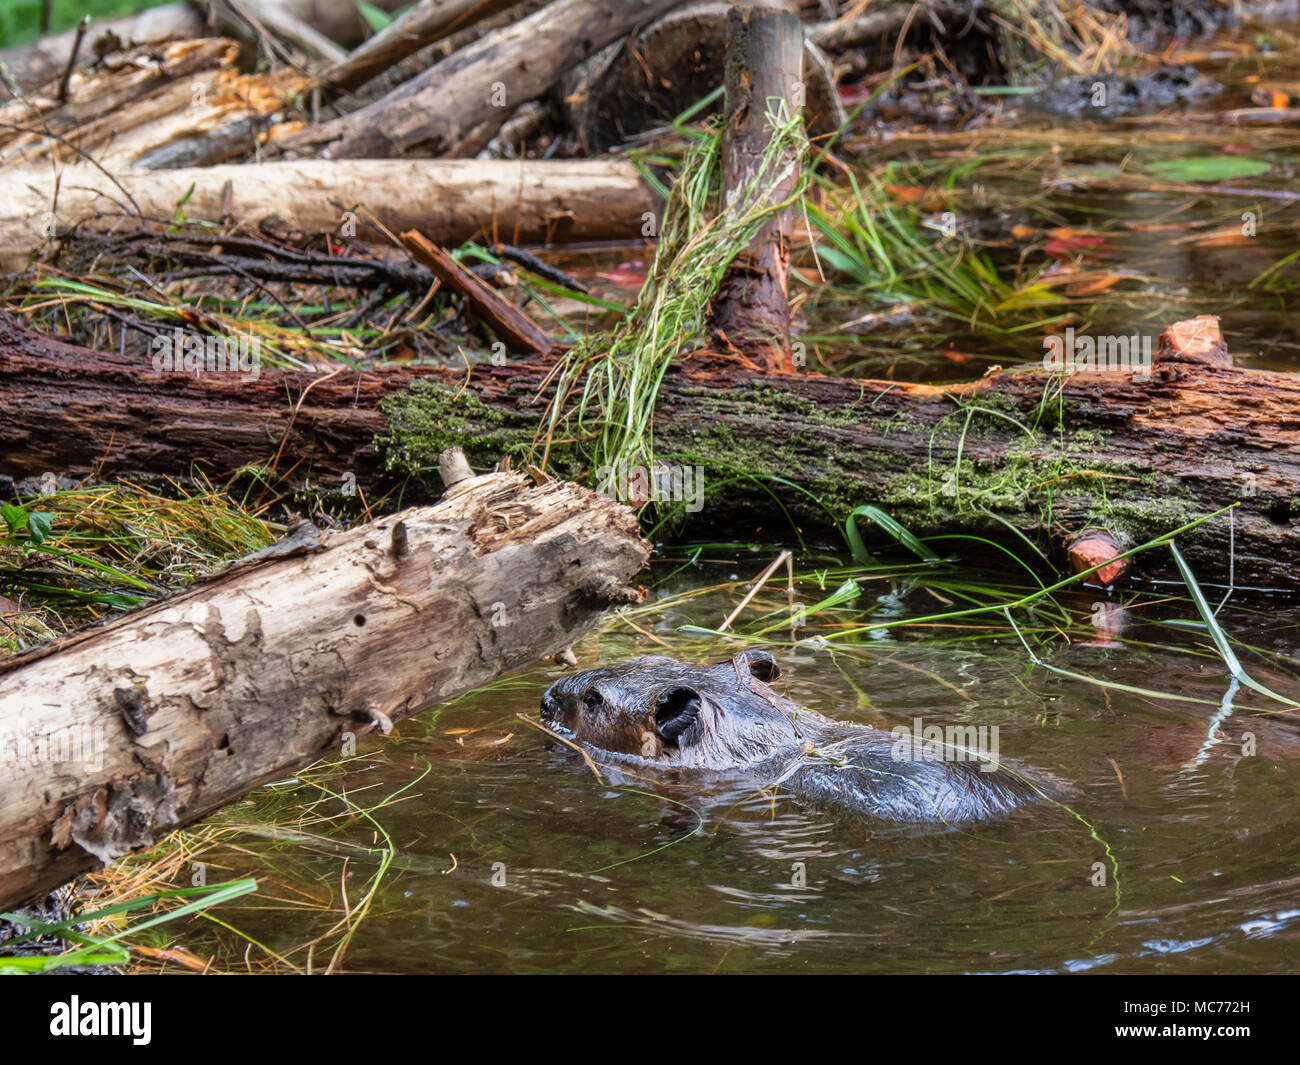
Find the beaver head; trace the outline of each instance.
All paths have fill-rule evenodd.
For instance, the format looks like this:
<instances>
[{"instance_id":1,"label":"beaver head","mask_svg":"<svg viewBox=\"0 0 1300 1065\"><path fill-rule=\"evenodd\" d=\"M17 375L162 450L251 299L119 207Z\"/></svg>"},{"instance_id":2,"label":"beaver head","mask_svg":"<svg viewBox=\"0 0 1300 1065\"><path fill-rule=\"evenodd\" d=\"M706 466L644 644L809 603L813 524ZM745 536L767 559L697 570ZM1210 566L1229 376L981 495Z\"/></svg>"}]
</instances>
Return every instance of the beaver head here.
<instances>
[{"instance_id":1,"label":"beaver head","mask_svg":"<svg viewBox=\"0 0 1300 1065\"><path fill-rule=\"evenodd\" d=\"M724 662L703 667L660 656L645 657L617 666L582 671L555 681L542 697L541 718L551 728L601 751L690 767L720 769L737 768L798 749L799 738L794 721L822 720L819 715L799 708L768 686L781 675L775 659L765 651L747 650Z\"/></svg>"}]
</instances>

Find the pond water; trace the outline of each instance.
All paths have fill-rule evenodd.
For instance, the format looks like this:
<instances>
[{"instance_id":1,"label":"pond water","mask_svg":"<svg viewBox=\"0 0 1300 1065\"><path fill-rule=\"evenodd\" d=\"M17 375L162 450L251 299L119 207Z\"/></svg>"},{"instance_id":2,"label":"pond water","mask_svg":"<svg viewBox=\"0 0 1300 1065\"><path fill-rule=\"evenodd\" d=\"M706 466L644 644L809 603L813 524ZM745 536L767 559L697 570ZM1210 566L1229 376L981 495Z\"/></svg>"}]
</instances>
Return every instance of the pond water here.
<instances>
[{"instance_id":1,"label":"pond water","mask_svg":"<svg viewBox=\"0 0 1300 1065\"><path fill-rule=\"evenodd\" d=\"M258 876L261 892L219 911L241 933L302 966L304 943L336 923L345 897L354 906L377 869L375 826L320 788L367 808L407 788L373 815L398 852L340 966L345 970L399 972L1152 972L1207 973L1296 971L1300 957L1300 734L1295 714L1244 688L1221 710L1230 682L1204 631L1158 588L1116 597L1084 591L1057 601L1075 620L1068 637L1039 646L1044 660L1113 687L1035 669L1014 631L993 622L883 630L841 641L844 626L930 615L970 578L963 573L951 584L863 576L857 601L818 614L803 636L828 635L829 643L772 644L790 698L830 716L886 729L914 723L998 727L999 756L1067 781L1071 790L1060 805L1042 802L1000 822L900 827L809 808L790 795L735 785L669 785L649 772L599 780L578 754L523 723L559 667L535 666L401 725L398 734L300 782L285 782L218 816L235 834L206 856L210 877ZM699 560L658 585L635 626L613 620L577 646L581 666L614 663L652 651L698 661L725 660L743 644L688 628L717 628L768 558L765 550L724 562ZM1300 694L1298 625L1277 603L1232 598L1219 619L1240 640L1254 678L1292 698ZM247 941L198 921L181 940L224 966L242 968ZM1117 683L1197 701L1180 701L1116 689ZM755 604L771 610L785 597L764 591Z\"/></svg>"},{"instance_id":2,"label":"pond water","mask_svg":"<svg viewBox=\"0 0 1300 1065\"><path fill-rule=\"evenodd\" d=\"M813 809L780 792L593 773L579 755L523 722L559 669L539 664L405 723L384 743L367 742L355 756L259 792L210 821L227 832L204 857L210 879L258 876L261 891L218 912L239 934L202 920L168 931L224 969L266 965L271 951L297 965L326 968L342 931L337 922L373 885L386 832L394 854L338 966L352 972L1296 972L1300 963L1300 721L1261 694L1234 686L1178 585L1057 596L1064 615L1017 618L1044 661L1077 677L1032 664L1028 649L999 616L842 636L848 625L927 616L1008 586L1008 574L922 574L864 575L858 600L821 612L801 637L824 635L828 643L772 643L789 697L829 716L885 729L914 723L997 727L1001 756L1070 783L1071 794L990 824L896 827ZM1051 240L1081 291L1053 309L1086 330L1154 335L1176 318L1219 312L1231 348L1256 367L1300 368L1290 316L1300 263L1267 273L1295 250L1300 224L1295 182L1300 142L1295 122L1229 117L1262 91L1300 99L1294 58L1242 50L1240 37L1204 51L1201 68L1227 87L1190 117L1125 117L1088 124L1029 113L983 130L865 137L854 160L860 174L891 158L899 188L949 182L956 210L978 246L1002 266L1049 264ZM821 370L932 380L972 379L988 366L1041 359L1043 326L1019 332L919 318L851 334L840 328L869 309L888 309L890 292L857 290L832 277L830 287L801 291L800 317ZM613 620L576 647L583 668L657 652L702 662L728 658L742 643L682 627L717 628L776 549L760 548L657 561L652 602L631 621ZM1253 676L1272 689L1300 699L1300 643L1294 602L1237 596L1219 614ZM1262 189L1259 197L1153 186L1150 162L1204 156L1263 159L1268 171L1235 186ZM605 298L631 302L651 254L631 247L553 256ZM817 602L845 579L834 558L797 558L804 602ZM552 301L580 329L596 324L589 307ZM1096 187L1058 181L1068 168L1091 168ZM775 610L783 596L766 590L754 606ZM1254 232L1242 233L1242 211L1256 211Z\"/></svg>"},{"instance_id":3,"label":"pond water","mask_svg":"<svg viewBox=\"0 0 1300 1065\"><path fill-rule=\"evenodd\" d=\"M1230 349L1243 367L1300 370L1300 345L1294 337L1292 307L1300 290L1300 122L1300 66L1296 63L1300 24L1227 31L1210 42L1184 43L1168 52L1169 70L1191 68L1213 88L1172 105L1132 114L1113 96L1112 107L1092 107L1088 76L1075 79L1070 90L1040 88L984 99L985 108L966 128L929 128L924 121L947 97L921 97L910 120L866 113L835 147L843 160L822 174L842 189L850 171L863 188L869 227L892 264L887 270L862 239L845 262L842 245L818 230L815 211L795 218L793 293L796 331L806 344L809 368L831 373L935 382L970 380L995 364L1007 367L1043 359L1043 337L1071 327L1079 334L1155 338L1174 320L1217 313ZM556 259L602 298L628 303L640 286L654 249L631 247L559 253ZM592 320L592 308L556 302L579 330ZM823 188L811 197L845 236L850 224L828 206ZM1046 112L1046 99L1077 99L1074 111ZM985 257L999 280L978 277L975 256ZM1106 89L1122 96L1122 82L1109 80ZM932 249L927 258L908 243Z\"/></svg>"}]
</instances>

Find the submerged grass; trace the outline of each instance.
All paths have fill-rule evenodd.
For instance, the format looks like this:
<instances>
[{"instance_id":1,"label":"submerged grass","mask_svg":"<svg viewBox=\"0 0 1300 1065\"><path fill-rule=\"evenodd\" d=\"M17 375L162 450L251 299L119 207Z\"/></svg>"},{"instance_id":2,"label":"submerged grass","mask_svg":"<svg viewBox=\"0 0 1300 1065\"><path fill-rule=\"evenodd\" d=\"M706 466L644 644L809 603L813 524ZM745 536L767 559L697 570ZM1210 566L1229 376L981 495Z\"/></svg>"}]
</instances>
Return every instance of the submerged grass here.
<instances>
[{"instance_id":1,"label":"submerged grass","mask_svg":"<svg viewBox=\"0 0 1300 1065\"><path fill-rule=\"evenodd\" d=\"M1009 277L958 226L957 214L948 211L928 220L917 206L896 201L889 190L889 169L879 174L847 175L847 191L821 180L823 203L809 205L808 215L820 239L813 247L818 259L857 285L856 297L884 306L909 305L921 314L934 314L956 318L972 329L1018 331L1039 327L1052 319L1031 313L1040 305L1057 302L1039 276L1043 269Z\"/></svg>"}]
</instances>

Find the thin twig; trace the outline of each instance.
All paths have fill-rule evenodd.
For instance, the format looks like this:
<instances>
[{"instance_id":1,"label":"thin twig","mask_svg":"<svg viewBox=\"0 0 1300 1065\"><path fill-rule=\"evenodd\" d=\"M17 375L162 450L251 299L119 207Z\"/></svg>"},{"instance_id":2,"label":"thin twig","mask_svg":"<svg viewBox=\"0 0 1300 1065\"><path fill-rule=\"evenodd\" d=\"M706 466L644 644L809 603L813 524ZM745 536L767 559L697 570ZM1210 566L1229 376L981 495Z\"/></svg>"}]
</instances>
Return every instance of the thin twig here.
<instances>
[{"instance_id":1,"label":"thin twig","mask_svg":"<svg viewBox=\"0 0 1300 1065\"><path fill-rule=\"evenodd\" d=\"M784 550L777 557L758 577L753 587L740 603L719 627L718 632L725 632L733 621L744 609L762 588L768 579L780 565L789 561L792 557L790 550Z\"/></svg>"},{"instance_id":2,"label":"thin twig","mask_svg":"<svg viewBox=\"0 0 1300 1065\"><path fill-rule=\"evenodd\" d=\"M519 719L547 734L554 739L578 752L601 784L606 783L598 768L587 752L575 743L560 735L534 719L520 712L516 714Z\"/></svg>"}]
</instances>

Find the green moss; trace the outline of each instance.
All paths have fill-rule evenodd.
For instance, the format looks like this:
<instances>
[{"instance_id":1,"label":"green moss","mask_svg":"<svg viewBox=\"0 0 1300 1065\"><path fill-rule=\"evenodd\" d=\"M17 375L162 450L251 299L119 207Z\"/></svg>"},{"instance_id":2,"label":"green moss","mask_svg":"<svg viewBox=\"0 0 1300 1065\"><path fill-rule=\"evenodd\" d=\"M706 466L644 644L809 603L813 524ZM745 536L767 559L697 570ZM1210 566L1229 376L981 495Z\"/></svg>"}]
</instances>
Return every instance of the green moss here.
<instances>
[{"instance_id":1,"label":"green moss","mask_svg":"<svg viewBox=\"0 0 1300 1065\"><path fill-rule=\"evenodd\" d=\"M541 418L542 406L508 408L484 404L466 390L458 393L433 381L417 381L411 388L380 403L388 422L387 431L376 438L375 444L384 457L386 468L403 475L423 479L436 476L439 454L448 447L460 446L475 469L488 469L505 455L522 462L531 460L537 426ZM558 476L577 479L585 469L573 445L564 445L551 449L548 466Z\"/></svg>"},{"instance_id":2,"label":"green moss","mask_svg":"<svg viewBox=\"0 0 1300 1065\"><path fill-rule=\"evenodd\" d=\"M689 399L690 417L661 418L655 427L655 459L703 468L706 500L751 504L769 514L775 509L766 493L774 492L795 521L806 528L839 526L848 512L864 502L880 505L916 534L999 528L998 516L1021 528L1080 530L1087 525L1103 527L1135 543L1189 522L1203 512L1189 487L1172 485L1159 471L1114 455L1108 432L1082 428L1063 436L1040 428L1030 435L1007 423L1030 424L1038 409L1022 411L1007 395L992 389L979 396L984 411L956 408L936 426L924 426L912 413L866 402L825 407L764 382L747 382L726 390L678 387L672 397L677 410ZM382 404L391 424L378 443L390 469L421 477L435 471L441 450L461 445L476 468L487 469L504 455L536 462L535 438L543 405L485 405L474 397L427 381ZM590 461L578 445L566 440L550 449L548 468L558 476L590 483ZM766 428L762 436L744 436L734 418L752 410ZM996 462L986 459L985 433L999 441ZM890 436L901 431L913 444L907 451L891 444ZM852 431L853 447L839 454L833 442ZM643 515L649 524L673 508L667 505ZM917 454L916 440L923 440L930 454ZM805 493L778 483L793 480Z\"/></svg>"}]
</instances>

